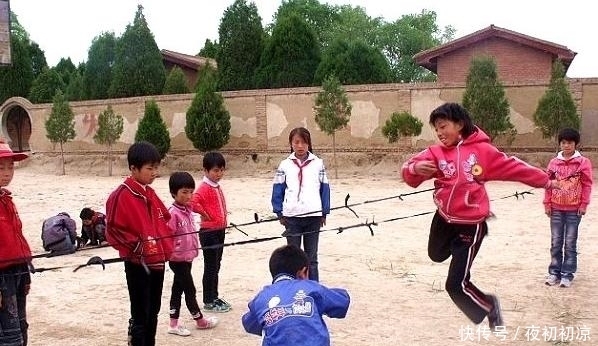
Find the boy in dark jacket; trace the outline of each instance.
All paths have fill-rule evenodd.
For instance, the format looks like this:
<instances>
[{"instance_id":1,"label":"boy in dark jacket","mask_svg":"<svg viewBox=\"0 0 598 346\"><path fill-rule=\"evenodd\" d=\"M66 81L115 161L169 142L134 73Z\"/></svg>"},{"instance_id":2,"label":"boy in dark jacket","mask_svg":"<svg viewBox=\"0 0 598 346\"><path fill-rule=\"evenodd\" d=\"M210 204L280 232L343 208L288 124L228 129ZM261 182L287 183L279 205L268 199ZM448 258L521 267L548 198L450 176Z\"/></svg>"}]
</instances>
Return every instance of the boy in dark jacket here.
<instances>
[{"instance_id":1,"label":"boy in dark jacket","mask_svg":"<svg viewBox=\"0 0 598 346\"><path fill-rule=\"evenodd\" d=\"M41 236L44 249L51 252L51 256L56 256L75 253L76 249L76 242L77 238L76 231L76 223L67 212L61 212L56 215L49 218L44 221L42 227L42 234Z\"/></svg>"},{"instance_id":2,"label":"boy in dark jacket","mask_svg":"<svg viewBox=\"0 0 598 346\"><path fill-rule=\"evenodd\" d=\"M80 213L80 217L82 221L82 228L81 233L82 245L84 246L88 244L92 246L97 245L101 245L101 243L105 241L106 218L104 214L97 212L90 208L87 207L82 209Z\"/></svg>"},{"instance_id":3,"label":"boy in dark jacket","mask_svg":"<svg viewBox=\"0 0 598 346\"><path fill-rule=\"evenodd\" d=\"M158 318L161 302L165 265L172 251L172 241L167 223L170 218L169 212L150 185L157 176L161 158L156 148L148 142L136 142L128 149L128 162L131 175L111 193L106 203L107 219L106 237L110 245L119 251L120 257L124 259L124 265L128 290L130 299L131 315L129 322L129 346L154 346Z\"/></svg>"}]
</instances>

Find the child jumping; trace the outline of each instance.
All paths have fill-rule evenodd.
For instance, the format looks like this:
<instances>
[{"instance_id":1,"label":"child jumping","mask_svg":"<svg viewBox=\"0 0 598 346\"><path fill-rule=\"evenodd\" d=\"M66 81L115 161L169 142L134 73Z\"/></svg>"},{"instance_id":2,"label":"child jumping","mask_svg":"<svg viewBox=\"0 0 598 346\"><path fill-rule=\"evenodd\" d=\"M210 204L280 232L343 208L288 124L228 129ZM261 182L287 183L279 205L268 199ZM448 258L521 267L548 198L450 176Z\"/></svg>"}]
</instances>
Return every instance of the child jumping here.
<instances>
[{"instance_id":1,"label":"child jumping","mask_svg":"<svg viewBox=\"0 0 598 346\"><path fill-rule=\"evenodd\" d=\"M328 288L313 280L308 280L309 260L304 251L293 245L286 245L275 250L272 254L269 261L269 267L273 280L272 284L264 288L248 305L249 311L242 316L242 323L245 330L249 333L264 337L261 345L276 346L291 345L295 346L312 345L325 346L330 345L330 339L329 332L322 316L326 315L332 318L344 318L349 308L350 298L346 290L339 288Z\"/></svg>"},{"instance_id":2,"label":"child jumping","mask_svg":"<svg viewBox=\"0 0 598 346\"><path fill-rule=\"evenodd\" d=\"M461 105L454 103L445 103L431 112L429 122L434 128L441 144L431 146L404 163L401 170L403 179L409 186L416 187L426 180L434 178L435 191L433 195L433 200L438 208L431 223L428 247L428 255L433 262L442 262L452 256L445 287L450 297L457 306L472 322L479 324L487 317L491 329L503 325L499 302L496 296L482 293L470 280L470 269L488 230L486 219L490 216L489 201L484 182L495 180L516 181L535 187L553 188L558 186L543 170L531 166L515 157L509 157L492 145L488 136L480 129L474 125L468 113Z\"/></svg>"},{"instance_id":3,"label":"child jumping","mask_svg":"<svg viewBox=\"0 0 598 346\"><path fill-rule=\"evenodd\" d=\"M13 179L15 167L14 162L26 159L27 155L23 153L14 153L7 143L0 142L0 218L1 222L0 233L0 345L27 345L28 333L28 325L26 315L26 299L30 289L31 281L30 272L28 264L31 260L31 251L28 243L23 234L22 224L15 205L12 200L11 192L5 188Z\"/></svg>"},{"instance_id":4,"label":"child jumping","mask_svg":"<svg viewBox=\"0 0 598 346\"><path fill-rule=\"evenodd\" d=\"M204 176L202 182L193 196L191 205L194 212L200 214L201 218L199 237L204 259L204 272L202 277L204 310L215 312L227 312L231 309L231 305L219 297L218 286L218 278L223 252L223 247L225 239L225 230L227 226L227 212L225 198L219 183L224 174L226 162L222 154L217 152L207 152L203 159Z\"/></svg>"},{"instance_id":5,"label":"child jumping","mask_svg":"<svg viewBox=\"0 0 598 346\"><path fill-rule=\"evenodd\" d=\"M192 176L186 172L173 172L169 180L169 188L174 201L169 210L171 217L167 225L173 230L174 240L174 248L168 264L174 274L170 302L170 321L168 333L183 336L187 336L191 334L189 330L179 323L179 319L182 296L184 292L187 307L198 329L207 329L215 327L218 321L215 317L204 318L196 298L196 289L192 275L192 262L198 255L199 242L195 227L192 213L189 206L195 187L195 182Z\"/></svg>"},{"instance_id":6,"label":"child jumping","mask_svg":"<svg viewBox=\"0 0 598 346\"><path fill-rule=\"evenodd\" d=\"M558 284L562 287L570 287L577 268L577 247L578 229L582 216L586 214L587 207L590 202L592 186L592 166L589 159L581 155L577 149L580 139L580 134L576 129L566 128L559 132L558 140L561 151L548 163L548 172L561 182L561 190L546 190L544 200L545 214L550 217L551 235L551 261L548 268L548 276L545 283L550 286Z\"/></svg>"},{"instance_id":7,"label":"child jumping","mask_svg":"<svg viewBox=\"0 0 598 346\"><path fill-rule=\"evenodd\" d=\"M282 235L286 236L287 242L300 248L303 239L303 247L310 261L309 274L309 279L319 281L318 256L319 231L326 221L326 217L330 212L330 189L323 160L312 153L311 134L306 128L300 127L292 130L289 135L289 143L291 147L291 154L280 163L274 178L271 200L273 211L278 217L281 223L286 229Z\"/></svg>"},{"instance_id":8,"label":"child jumping","mask_svg":"<svg viewBox=\"0 0 598 346\"><path fill-rule=\"evenodd\" d=\"M128 332L130 346L154 346L162 293L165 268L165 262L169 259L172 249L171 232L167 225L170 216L169 212L150 185L157 178L161 157L156 148L150 143L141 141L131 145L127 155L128 163L131 174L110 195L106 203L107 219L106 237L110 245L119 251L120 257L124 259L124 266L130 301L131 315Z\"/></svg>"}]
</instances>

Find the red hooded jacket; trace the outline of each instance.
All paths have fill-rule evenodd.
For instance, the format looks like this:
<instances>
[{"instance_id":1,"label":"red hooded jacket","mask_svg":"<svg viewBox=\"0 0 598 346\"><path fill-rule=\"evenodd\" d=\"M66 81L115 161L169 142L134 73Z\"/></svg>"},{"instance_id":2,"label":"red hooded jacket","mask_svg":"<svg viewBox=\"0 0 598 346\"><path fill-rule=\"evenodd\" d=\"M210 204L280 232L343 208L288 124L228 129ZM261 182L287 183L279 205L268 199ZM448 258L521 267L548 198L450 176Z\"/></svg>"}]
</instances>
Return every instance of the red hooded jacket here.
<instances>
[{"instance_id":1,"label":"red hooded jacket","mask_svg":"<svg viewBox=\"0 0 598 346\"><path fill-rule=\"evenodd\" d=\"M149 186L143 187L131 177L129 177L111 193L106 203L106 238L110 245L119 251L120 257L135 263L141 263L142 258L148 266L157 268L162 267L164 262L168 260L172 252L172 243L171 232L167 225L170 215L168 211L153 189Z\"/></svg>"},{"instance_id":2,"label":"red hooded jacket","mask_svg":"<svg viewBox=\"0 0 598 346\"><path fill-rule=\"evenodd\" d=\"M550 184L549 175L544 171L528 164L515 157L511 157L500 151L490 143L489 137L480 129L451 148L443 145L433 145L413 157L404 164L401 171L404 180L410 187L416 187L429 178L417 175L414 168L416 163L422 161L435 161L438 171L432 178L435 178L434 184L436 189L433 197L439 212L447 222L467 224L478 224L490 215L488 195L484 186L485 181L499 180L520 182L530 186L547 188Z\"/></svg>"},{"instance_id":3,"label":"red hooded jacket","mask_svg":"<svg viewBox=\"0 0 598 346\"><path fill-rule=\"evenodd\" d=\"M551 160L548 165L548 172L552 173L557 180L561 182L561 188L558 190L546 190L543 202L546 208L567 211L576 211L580 209L585 211L591 199L591 193L593 181L592 174L592 166L590 160L576 151L568 160L564 158L562 152L559 152L556 157Z\"/></svg>"},{"instance_id":4,"label":"red hooded jacket","mask_svg":"<svg viewBox=\"0 0 598 346\"><path fill-rule=\"evenodd\" d=\"M0 187L0 270L11 266L15 264L21 264L29 262L31 258L31 251L27 241L22 232L22 223L12 199L10 191Z\"/></svg>"},{"instance_id":5,"label":"red hooded jacket","mask_svg":"<svg viewBox=\"0 0 598 346\"><path fill-rule=\"evenodd\" d=\"M225 229L227 226L227 210L224 195L219 184L212 181L205 177L204 177L202 182L193 195L192 201L191 203L193 211L201 215L201 219L200 228L212 231Z\"/></svg>"}]
</instances>

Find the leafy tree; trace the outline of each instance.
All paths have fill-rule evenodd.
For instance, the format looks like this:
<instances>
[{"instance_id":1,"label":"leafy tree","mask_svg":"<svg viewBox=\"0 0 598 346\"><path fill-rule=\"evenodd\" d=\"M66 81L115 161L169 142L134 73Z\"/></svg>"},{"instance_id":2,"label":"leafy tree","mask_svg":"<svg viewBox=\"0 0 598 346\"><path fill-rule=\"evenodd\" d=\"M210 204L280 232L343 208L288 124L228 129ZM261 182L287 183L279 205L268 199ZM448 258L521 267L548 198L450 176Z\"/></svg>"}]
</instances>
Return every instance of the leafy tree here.
<instances>
[{"instance_id":1,"label":"leafy tree","mask_svg":"<svg viewBox=\"0 0 598 346\"><path fill-rule=\"evenodd\" d=\"M336 12L332 26L329 30L325 32L321 42L322 47L326 47L332 42L336 40L343 40L351 42L362 42L369 46L377 47L380 40L380 33L384 23L383 18L379 17L373 18L367 14L365 8L357 6L353 7L349 5L342 5L335 8Z\"/></svg>"},{"instance_id":2,"label":"leafy tree","mask_svg":"<svg viewBox=\"0 0 598 346\"><path fill-rule=\"evenodd\" d=\"M143 118L140 120L137 131L135 135L135 142L146 141L155 145L162 159L163 159L170 149L171 144L168 129L163 119L160 114L160 109L154 99L145 102L145 110Z\"/></svg>"},{"instance_id":3,"label":"leafy tree","mask_svg":"<svg viewBox=\"0 0 598 346\"><path fill-rule=\"evenodd\" d=\"M45 122L46 136L53 144L60 143L62 174L63 176L65 173L65 164L63 144L68 142L74 139L76 134L74 128L75 124L74 119L74 114L68 102L60 90L59 89L54 97L52 109L49 117Z\"/></svg>"},{"instance_id":4,"label":"leafy tree","mask_svg":"<svg viewBox=\"0 0 598 346\"><path fill-rule=\"evenodd\" d=\"M171 70L167 77L164 87L163 94L184 94L189 93L189 89L187 85L187 80L185 75L182 69L178 66L174 66Z\"/></svg>"},{"instance_id":5,"label":"leafy tree","mask_svg":"<svg viewBox=\"0 0 598 346\"><path fill-rule=\"evenodd\" d=\"M17 96L27 97L30 88L33 81L33 73L31 65L31 59L28 53L27 43L11 34L11 43L12 65L0 67L0 105L10 97Z\"/></svg>"},{"instance_id":6,"label":"leafy tree","mask_svg":"<svg viewBox=\"0 0 598 346\"><path fill-rule=\"evenodd\" d=\"M320 60L320 49L315 34L305 21L296 15L292 14L278 20L273 30L272 36L268 42L263 54L257 76L257 84L264 88L278 88L308 86L313 85L314 75Z\"/></svg>"},{"instance_id":7,"label":"leafy tree","mask_svg":"<svg viewBox=\"0 0 598 346\"><path fill-rule=\"evenodd\" d=\"M574 100L568 88L567 82L565 80L565 73L563 64L558 60L553 63L550 83L548 88L540 100L534 114L534 122L541 130L544 138L556 138L560 130L566 127L580 129L580 119L578 115Z\"/></svg>"},{"instance_id":8,"label":"leafy tree","mask_svg":"<svg viewBox=\"0 0 598 346\"><path fill-rule=\"evenodd\" d=\"M117 40L113 32L106 32L94 38L88 52L88 58L83 75L83 81L86 99L105 99L109 98L109 90L113 74L113 66L115 62L116 44Z\"/></svg>"},{"instance_id":9,"label":"leafy tree","mask_svg":"<svg viewBox=\"0 0 598 346\"><path fill-rule=\"evenodd\" d=\"M98 115L98 128L96 133L94 136L94 141L99 144L106 145L107 147L109 167L109 176L112 176L112 147L123 133L123 116L115 113L109 104L106 109Z\"/></svg>"},{"instance_id":10,"label":"leafy tree","mask_svg":"<svg viewBox=\"0 0 598 346\"><path fill-rule=\"evenodd\" d=\"M472 61L466 81L466 87L462 101L463 105L469 112L474 123L487 133L492 140L498 136L503 135L507 135L513 138L516 131L514 125L510 122L509 111L509 104L505 94L504 88L498 79L495 60L490 57L483 56L481 57L475 57Z\"/></svg>"},{"instance_id":11,"label":"leafy tree","mask_svg":"<svg viewBox=\"0 0 598 346\"><path fill-rule=\"evenodd\" d=\"M273 24L268 27L267 31L273 33L275 27L283 18L291 16L297 16L304 20L314 32L318 43L324 48L330 40L331 32L335 26L335 24L339 19L339 15L336 7L325 3L323 4L316 0L283 0L274 16Z\"/></svg>"},{"instance_id":12,"label":"leafy tree","mask_svg":"<svg viewBox=\"0 0 598 346\"><path fill-rule=\"evenodd\" d=\"M380 47L387 58L391 66L393 81L398 82L432 81L437 77L429 71L415 63L413 56L422 51L433 47L450 40L453 36L455 31L453 27L447 25L442 31L438 26L436 22L436 15L435 11L423 10L420 14L414 14L404 15L399 19L394 22L382 25L380 32Z\"/></svg>"},{"instance_id":13,"label":"leafy tree","mask_svg":"<svg viewBox=\"0 0 598 346\"><path fill-rule=\"evenodd\" d=\"M29 48L28 49L31 60L32 66L33 78L35 79L41 74L44 69L49 68L44 53L41 49L38 44L34 42L30 42Z\"/></svg>"},{"instance_id":14,"label":"leafy tree","mask_svg":"<svg viewBox=\"0 0 598 346\"><path fill-rule=\"evenodd\" d=\"M77 68L72 62L70 58L64 59L66 58L61 58L57 65L53 68L60 76L65 85L69 85L70 81L71 74L75 72Z\"/></svg>"},{"instance_id":15,"label":"leafy tree","mask_svg":"<svg viewBox=\"0 0 598 346\"><path fill-rule=\"evenodd\" d=\"M165 82L166 74L160 51L148 26L144 15L143 14L143 6L139 5L132 25L127 25L126 29L121 38L117 41L115 59L113 70L113 76L109 91L110 97L127 97L151 95L156 95L161 93Z\"/></svg>"},{"instance_id":16,"label":"leafy tree","mask_svg":"<svg viewBox=\"0 0 598 346\"><path fill-rule=\"evenodd\" d=\"M83 78L79 70L77 70L70 74L69 83L66 87L65 96L70 101L79 101L85 99L84 88Z\"/></svg>"},{"instance_id":17,"label":"leafy tree","mask_svg":"<svg viewBox=\"0 0 598 346\"><path fill-rule=\"evenodd\" d=\"M315 74L315 82L320 83L329 75L334 74L342 84L348 85L353 84L361 84L384 83L390 81L390 71L388 63L379 50L360 41L350 42L339 40L335 40L329 47L325 49L321 61Z\"/></svg>"},{"instance_id":18,"label":"leafy tree","mask_svg":"<svg viewBox=\"0 0 598 346\"><path fill-rule=\"evenodd\" d=\"M211 41L210 39L206 39L204 43L204 45L198 54L198 56L215 59L217 58L219 50L219 45L217 41Z\"/></svg>"},{"instance_id":19,"label":"leafy tree","mask_svg":"<svg viewBox=\"0 0 598 346\"><path fill-rule=\"evenodd\" d=\"M336 158L336 144L335 137L336 131L343 128L348 124L352 108L349 102L346 92L336 76L330 76L323 81L322 89L317 95L314 108L315 114L315 120L321 130L327 134L332 136L333 146L333 157L335 169L335 178L338 178L338 172Z\"/></svg>"},{"instance_id":20,"label":"leafy tree","mask_svg":"<svg viewBox=\"0 0 598 346\"><path fill-rule=\"evenodd\" d=\"M194 147L202 152L219 149L229 142L230 136L231 123L230 122L230 115L224 106L224 101L222 96L216 90L216 82L209 66L207 67L197 85L197 91L191 105L187 111L186 118L185 132L188 139L192 142Z\"/></svg>"},{"instance_id":21,"label":"leafy tree","mask_svg":"<svg viewBox=\"0 0 598 346\"><path fill-rule=\"evenodd\" d=\"M219 72L218 86L219 90L234 90L253 89L255 80L254 76L260 62L260 57L263 50L263 40L264 32L255 2L247 4L246 0L236 0L233 4L226 9L220 23L219 30L219 53L216 58Z\"/></svg>"},{"instance_id":22,"label":"leafy tree","mask_svg":"<svg viewBox=\"0 0 598 346\"><path fill-rule=\"evenodd\" d=\"M408 137L416 136L420 135L424 124L417 118L408 112L404 111L402 112L394 112L391 116L391 118L387 120L382 128L382 133L389 141L389 143L397 142L401 136Z\"/></svg>"},{"instance_id":23,"label":"leafy tree","mask_svg":"<svg viewBox=\"0 0 598 346\"><path fill-rule=\"evenodd\" d=\"M53 68L50 69L45 69L33 82L28 98L33 103L42 103L51 102L56 94L57 90L62 92L66 89L65 85L59 73Z\"/></svg>"}]
</instances>

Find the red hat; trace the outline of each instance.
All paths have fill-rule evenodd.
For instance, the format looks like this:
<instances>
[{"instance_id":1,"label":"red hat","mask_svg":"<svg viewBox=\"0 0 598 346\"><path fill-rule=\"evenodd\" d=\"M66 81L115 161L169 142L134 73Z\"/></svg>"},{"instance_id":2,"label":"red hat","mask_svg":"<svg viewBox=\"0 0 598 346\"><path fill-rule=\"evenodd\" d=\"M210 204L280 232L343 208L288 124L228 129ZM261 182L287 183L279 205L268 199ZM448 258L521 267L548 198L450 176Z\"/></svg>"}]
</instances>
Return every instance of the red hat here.
<instances>
[{"instance_id":1,"label":"red hat","mask_svg":"<svg viewBox=\"0 0 598 346\"><path fill-rule=\"evenodd\" d=\"M0 140L0 159L5 158L12 158L14 162L15 161L20 161L25 159L29 156L28 155L24 153L14 153L8 144Z\"/></svg>"}]
</instances>

